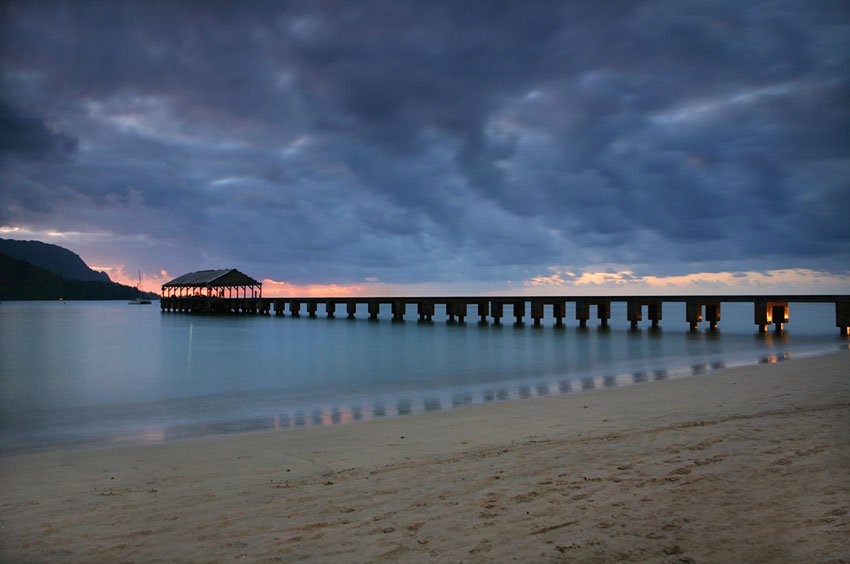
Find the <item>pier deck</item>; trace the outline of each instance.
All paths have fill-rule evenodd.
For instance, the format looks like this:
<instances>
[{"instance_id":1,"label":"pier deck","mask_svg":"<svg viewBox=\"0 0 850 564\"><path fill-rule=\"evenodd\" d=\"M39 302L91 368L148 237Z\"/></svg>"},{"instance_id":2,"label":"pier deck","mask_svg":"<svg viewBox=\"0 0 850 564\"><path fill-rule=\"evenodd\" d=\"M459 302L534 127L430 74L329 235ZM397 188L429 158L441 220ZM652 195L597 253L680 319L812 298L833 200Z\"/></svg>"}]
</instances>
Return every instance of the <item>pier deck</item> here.
<instances>
[{"instance_id":1,"label":"pier deck","mask_svg":"<svg viewBox=\"0 0 850 564\"><path fill-rule=\"evenodd\" d=\"M686 320L691 330L697 330L700 322L707 322L710 330L716 329L720 321L722 303L753 303L754 321L760 332L765 332L770 324L779 332L789 320L789 303L833 303L835 307L835 323L842 335L850 335L850 295L738 295L580 296L475 296L431 297L290 297L282 298L253 296L241 297L225 297L196 294L187 296L166 296L161 299L162 312L258 314L299 317L303 314L312 317L323 314L330 318L341 314L355 319L358 305L365 306L369 319L378 320L381 313L381 306L388 306L392 321L404 321L410 306L415 306L415 314L421 322L432 322L436 306L444 306L448 323L465 323L468 315L473 312L481 324L501 324L507 307L516 324L522 324L528 310L534 326L539 326L548 310L557 327L563 325L568 302L575 305L575 317L580 327L586 327L593 311L601 326L606 327L611 319L611 303L626 303L627 321L636 330L645 316L654 328L661 322L664 303L686 303Z\"/></svg>"}]
</instances>

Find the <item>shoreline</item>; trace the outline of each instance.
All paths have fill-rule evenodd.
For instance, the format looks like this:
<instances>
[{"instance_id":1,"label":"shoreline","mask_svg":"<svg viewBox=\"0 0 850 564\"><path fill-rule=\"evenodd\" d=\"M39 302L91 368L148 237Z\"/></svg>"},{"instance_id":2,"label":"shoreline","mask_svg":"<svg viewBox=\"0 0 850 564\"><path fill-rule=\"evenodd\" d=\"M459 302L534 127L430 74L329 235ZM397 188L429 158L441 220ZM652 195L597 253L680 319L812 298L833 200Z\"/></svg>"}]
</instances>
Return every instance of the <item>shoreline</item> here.
<instances>
[{"instance_id":1,"label":"shoreline","mask_svg":"<svg viewBox=\"0 0 850 564\"><path fill-rule=\"evenodd\" d=\"M0 448L0 458L62 450L123 448L266 432L299 432L311 428L364 423L368 421L423 415L432 412L449 411L468 406L510 402L554 396L583 394L593 391L607 391L651 382L705 376L719 371L828 355L850 348L848 344L836 340L836 346L823 345L795 350L778 350L773 354L760 354L744 361L745 353L739 353L728 360L677 364L669 366L645 366L623 370L591 371L567 374L447 387L426 394L424 390L413 390L413 402L410 394L380 395L351 402L348 406L319 403L300 409L255 413L242 418L226 418L221 420L130 429L112 436L88 439L81 438L70 442L54 442L35 445ZM429 407L429 400L441 400L437 408ZM354 419L351 412L356 407L363 411ZM379 406L383 409L379 416L371 412ZM465 401L458 403L453 399L464 395ZM136 409L144 404L132 404Z\"/></svg>"},{"instance_id":2,"label":"shoreline","mask_svg":"<svg viewBox=\"0 0 850 564\"><path fill-rule=\"evenodd\" d=\"M321 560L426 559L504 560L516 556L533 559L607 560L620 559L798 560L848 558L846 540L850 526L850 350L797 359L775 365L752 365L713 371L702 376L513 401L471 405L406 417L381 418L349 425L303 428L294 433L265 431L184 439L150 445L80 448L1 457L3 498L1 554L7 560L203 560L244 557L254 560L312 558Z\"/></svg>"}]
</instances>

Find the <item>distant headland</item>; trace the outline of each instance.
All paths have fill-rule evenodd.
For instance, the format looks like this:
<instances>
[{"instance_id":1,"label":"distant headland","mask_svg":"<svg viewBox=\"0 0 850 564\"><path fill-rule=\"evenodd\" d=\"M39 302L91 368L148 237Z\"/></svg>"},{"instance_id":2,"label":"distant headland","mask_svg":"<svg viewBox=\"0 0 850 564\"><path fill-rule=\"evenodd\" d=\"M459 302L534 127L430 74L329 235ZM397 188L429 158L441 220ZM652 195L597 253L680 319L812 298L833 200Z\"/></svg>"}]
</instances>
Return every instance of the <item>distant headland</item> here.
<instances>
[{"instance_id":1,"label":"distant headland","mask_svg":"<svg viewBox=\"0 0 850 564\"><path fill-rule=\"evenodd\" d=\"M133 299L139 297L158 298L157 295L111 281L106 273L93 270L76 254L69 250L59 246L38 241L25 241L0 239L0 300L116 300Z\"/></svg>"}]
</instances>

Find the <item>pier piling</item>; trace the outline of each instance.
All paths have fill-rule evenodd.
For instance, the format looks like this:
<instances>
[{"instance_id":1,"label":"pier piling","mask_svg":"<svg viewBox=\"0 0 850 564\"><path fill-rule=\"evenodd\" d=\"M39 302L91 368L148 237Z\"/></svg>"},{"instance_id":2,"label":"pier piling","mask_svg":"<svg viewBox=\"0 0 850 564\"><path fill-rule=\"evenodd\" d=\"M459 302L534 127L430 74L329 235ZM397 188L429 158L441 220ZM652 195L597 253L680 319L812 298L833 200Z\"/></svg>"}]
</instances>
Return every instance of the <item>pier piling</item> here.
<instances>
[{"instance_id":1,"label":"pier piling","mask_svg":"<svg viewBox=\"0 0 850 564\"><path fill-rule=\"evenodd\" d=\"M638 324L642 317L642 302L634 300L629 300L627 303L627 319L630 323L630 329L634 331L638 329Z\"/></svg>"},{"instance_id":2,"label":"pier piling","mask_svg":"<svg viewBox=\"0 0 850 564\"><path fill-rule=\"evenodd\" d=\"M843 302L835 302L836 325L839 329L839 334L845 337L850 336L850 301Z\"/></svg>"},{"instance_id":3,"label":"pier piling","mask_svg":"<svg viewBox=\"0 0 850 564\"><path fill-rule=\"evenodd\" d=\"M493 319L493 324L497 326L501 324L501 319L503 316L503 308L504 304L501 302L495 302L491 302L491 315Z\"/></svg>"},{"instance_id":4,"label":"pier piling","mask_svg":"<svg viewBox=\"0 0 850 564\"><path fill-rule=\"evenodd\" d=\"M487 325L487 318L489 314L490 310L488 301L477 301L477 309L479 317L479 325Z\"/></svg>"},{"instance_id":5,"label":"pier piling","mask_svg":"<svg viewBox=\"0 0 850 564\"><path fill-rule=\"evenodd\" d=\"M541 320L544 315L544 302L540 300L531 300L531 315L534 327L541 327Z\"/></svg>"},{"instance_id":6,"label":"pier piling","mask_svg":"<svg viewBox=\"0 0 850 564\"><path fill-rule=\"evenodd\" d=\"M417 312L419 316L419 322L432 322L433 314L434 316L435 306L433 302L420 301L417 305Z\"/></svg>"},{"instance_id":7,"label":"pier piling","mask_svg":"<svg viewBox=\"0 0 850 564\"><path fill-rule=\"evenodd\" d=\"M393 321L400 322L404 321L404 316L406 308L406 303L402 301L393 301L391 305L391 312L393 317Z\"/></svg>"},{"instance_id":8,"label":"pier piling","mask_svg":"<svg viewBox=\"0 0 850 564\"><path fill-rule=\"evenodd\" d=\"M522 326L525 315L525 301L516 301L512 303L513 310L513 314L515 318L515 326Z\"/></svg>"},{"instance_id":9,"label":"pier piling","mask_svg":"<svg viewBox=\"0 0 850 564\"><path fill-rule=\"evenodd\" d=\"M454 303L454 310L456 314L458 319L458 323L463 324L465 323L465 318L467 314L467 303L462 301L458 301Z\"/></svg>"},{"instance_id":10,"label":"pier piling","mask_svg":"<svg viewBox=\"0 0 850 564\"><path fill-rule=\"evenodd\" d=\"M756 301L754 305L754 319L760 333L766 333L768 325L774 324L775 328L775 332L780 333L784 330L784 325L789 322L788 302L760 301Z\"/></svg>"},{"instance_id":11,"label":"pier piling","mask_svg":"<svg viewBox=\"0 0 850 564\"><path fill-rule=\"evenodd\" d=\"M717 331L717 326L720 320L720 315L721 309L720 302L709 302L705 304L705 315L706 319L709 323L709 331Z\"/></svg>"},{"instance_id":12,"label":"pier piling","mask_svg":"<svg viewBox=\"0 0 850 564\"><path fill-rule=\"evenodd\" d=\"M720 303L713 301L688 301L686 304L686 320L689 324L691 332L697 331L699 323L705 319L709 322L711 331L715 331L720 318ZM703 314L703 307L705 312L705 317Z\"/></svg>"},{"instance_id":13,"label":"pier piling","mask_svg":"<svg viewBox=\"0 0 850 564\"><path fill-rule=\"evenodd\" d=\"M662 319L662 313L663 309L661 300L654 302L647 303L648 317L651 323L651 327L658 330L660 322Z\"/></svg>"},{"instance_id":14,"label":"pier piling","mask_svg":"<svg viewBox=\"0 0 850 564\"><path fill-rule=\"evenodd\" d=\"M555 323L556 327L563 327L563 321L566 316L566 303L567 302L563 301L553 303L553 316L555 319Z\"/></svg>"}]
</instances>

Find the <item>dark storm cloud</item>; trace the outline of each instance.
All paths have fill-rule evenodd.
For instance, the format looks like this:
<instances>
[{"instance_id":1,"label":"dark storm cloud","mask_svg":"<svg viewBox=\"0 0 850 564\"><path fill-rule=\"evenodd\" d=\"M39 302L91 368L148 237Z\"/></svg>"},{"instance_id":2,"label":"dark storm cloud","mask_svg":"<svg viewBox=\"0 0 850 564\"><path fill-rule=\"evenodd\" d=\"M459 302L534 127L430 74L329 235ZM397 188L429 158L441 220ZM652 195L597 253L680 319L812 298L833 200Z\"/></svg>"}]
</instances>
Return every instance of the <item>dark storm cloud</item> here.
<instances>
[{"instance_id":1,"label":"dark storm cloud","mask_svg":"<svg viewBox=\"0 0 850 564\"><path fill-rule=\"evenodd\" d=\"M850 14L841 2L687 3L671 2L406 2L239 3L27 2L2 6L3 105L0 138L5 154L0 212L4 224L131 235L150 234L150 261L174 271L216 264L242 264L273 277L301 281L356 281L373 275L388 281L506 280L531 276L550 265L631 264L648 273L729 268L810 266L843 271L850 256L850 232L840 227L850 207L850 76Z\"/></svg>"},{"instance_id":2,"label":"dark storm cloud","mask_svg":"<svg viewBox=\"0 0 850 564\"><path fill-rule=\"evenodd\" d=\"M64 161L77 150L77 140L60 132L52 131L41 118L24 115L0 100L0 154L10 153L19 158L30 160L41 160Z\"/></svg>"}]
</instances>

